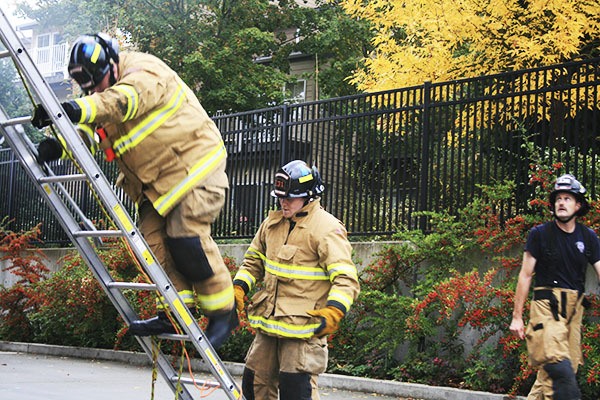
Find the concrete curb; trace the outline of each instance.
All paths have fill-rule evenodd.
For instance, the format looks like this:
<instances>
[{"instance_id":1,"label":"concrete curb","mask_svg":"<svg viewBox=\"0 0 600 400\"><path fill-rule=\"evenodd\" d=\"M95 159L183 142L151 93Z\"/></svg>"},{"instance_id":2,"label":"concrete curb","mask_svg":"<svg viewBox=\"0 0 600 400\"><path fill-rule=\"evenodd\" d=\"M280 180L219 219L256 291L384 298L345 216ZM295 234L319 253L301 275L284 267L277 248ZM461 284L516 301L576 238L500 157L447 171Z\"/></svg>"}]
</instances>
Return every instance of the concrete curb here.
<instances>
[{"instance_id":1,"label":"concrete curb","mask_svg":"<svg viewBox=\"0 0 600 400\"><path fill-rule=\"evenodd\" d=\"M409 397L426 400L507 400L512 399L525 400L524 397L511 398L509 396L484 392L463 390L451 388L382 380L363 378L332 374L321 374L319 378L319 386L349 391L369 393L375 393L388 396L394 396ZM0 351L7 351L63 357L81 358L120 362L133 365L150 366L152 362L145 353L89 348L63 346L28 343L0 341ZM242 375L243 365L239 363L223 362L231 375L238 377ZM203 372L210 372L203 360L194 359L191 364L195 370Z\"/></svg>"}]
</instances>

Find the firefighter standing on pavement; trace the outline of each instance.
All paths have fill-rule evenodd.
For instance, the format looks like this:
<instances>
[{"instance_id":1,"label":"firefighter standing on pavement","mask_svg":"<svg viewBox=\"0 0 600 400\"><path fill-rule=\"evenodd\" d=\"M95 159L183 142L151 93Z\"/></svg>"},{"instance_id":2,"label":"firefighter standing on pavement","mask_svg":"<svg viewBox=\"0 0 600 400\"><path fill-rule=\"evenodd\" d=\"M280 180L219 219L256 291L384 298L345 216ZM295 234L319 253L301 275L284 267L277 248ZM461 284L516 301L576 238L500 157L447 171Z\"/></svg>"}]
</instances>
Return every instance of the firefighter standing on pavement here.
<instances>
[{"instance_id":1,"label":"firefighter standing on pavement","mask_svg":"<svg viewBox=\"0 0 600 400\"><path fill-rule=\"evenodd\" d=\"M537 378L528 396L527 400L579 400L581 396L576 377L578 366L582 364L581 339L585 279L588 263L593 265L600 281L600 242L594 231L576 222L576 217L585 215L589 208L585 195L585 188L571 175L567 174L558 178L550 195L550 206L555 220L532 228L528 236L515 295L513 316L509 330L521 339L526 339L530 365L538 369ZM523 321L523 309L531 284L535 278L535 283L530 312L530 320L526 328Z\"/></svg>"},{"instance_id":2,"label":"firefighter standing on pavement","mask_svg":"<svg viewBox=\"0 0 600 400\"><path fill-rule=\"evenodd\" d=\"M327 336L338 329L340 321L348 311L360 292L356 268L351 259L351 249L346 230L341 222L321 207L319 196L325 189L316 167L310 168L304 161L296 160L285 165L275 176L275 187L271 194L279 200L280 210L272 211L259 228L234 279L236 304L240 313L244 307L244 296L262 280L263 287L253 297L248 310L248 318L252 327L256 329L256 336L247 354L242 383L243 394L247 400L298 400L319 399L317 377L327 369Z\"/></svg>"},{"instance_id":3,"label":"firefighter standing on pavement","mask_svg":"<svg viewBox=\"0 0 600 400\"><path fill-rule=\"evenodd\" d=\"M104 34L80 36L75 42L70 55L69 74L88 95L61 104L72 122L81 124L88 133L95 129L106 135L98 145L119 164L120 174L117 183L138 206L140 231L187 306L191 308L199 305L209 321L206 333L214 347L219 347L238 324L231 276L211 235L211 225L223 207L228 181L225 171L226 151L220 133L195 96L174 71L155 56L139 52L119 52L117 40ZM157 298L158 316L148 320L134 321L130 327L130 333L141 336L175 332L162 302ZM46 139L38 146L38 160L42 163L64 157L62 145L55 139ZM39 128L49 125L51 121L43 107L38 105L31 122Z\"/></svg>"}]
</instances>

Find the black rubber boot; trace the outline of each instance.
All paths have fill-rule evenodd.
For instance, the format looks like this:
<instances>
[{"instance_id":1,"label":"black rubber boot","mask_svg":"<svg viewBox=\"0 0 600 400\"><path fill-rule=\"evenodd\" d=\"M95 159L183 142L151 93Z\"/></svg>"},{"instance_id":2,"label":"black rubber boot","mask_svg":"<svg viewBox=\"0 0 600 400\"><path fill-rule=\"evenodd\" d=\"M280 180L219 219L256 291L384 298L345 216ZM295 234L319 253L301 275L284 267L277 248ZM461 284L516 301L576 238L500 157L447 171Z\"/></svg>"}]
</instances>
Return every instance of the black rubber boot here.
<instances>
[{"instance_id":1,"label":"black rubber boot","mask_svg":"<svg viewBox=\"0 0 600 400\"><path fill-rule=\"evenodd\" d=\"M227 339L231 335L231 331L239 325L239 321L235 305L232 310L224 314L211 316L207 317L209 321L205 333L213 348L218 349Z\"/></svg>"},{"instance_id":2,"label":"black rubber boot","mask_svg":"<svg viewBox=\"0 0 600 400\"><path fill-rule=\"evenodd\" d=\"M146 320L133 321L129 328L130 333L136 336L151 336L163 334L175 334L176 331L165 312L158 312L157 316Z\"/></svg>"}]
</instances>

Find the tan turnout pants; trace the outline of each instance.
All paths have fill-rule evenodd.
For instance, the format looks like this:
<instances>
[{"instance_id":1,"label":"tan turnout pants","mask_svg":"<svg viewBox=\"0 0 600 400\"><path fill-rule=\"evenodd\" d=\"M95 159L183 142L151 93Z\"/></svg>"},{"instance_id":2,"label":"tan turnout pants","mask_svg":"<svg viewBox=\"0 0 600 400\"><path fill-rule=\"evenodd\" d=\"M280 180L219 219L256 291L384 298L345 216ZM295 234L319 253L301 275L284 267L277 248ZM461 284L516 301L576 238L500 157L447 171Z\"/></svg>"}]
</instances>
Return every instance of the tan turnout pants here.
<instances>
[{"instance_id":1,"label":"tan turnout pants","mask_svg":"<svg viewBox=\"0 0 600 400\"><path fill-rule=\"evenodd\" d=\"M144 201L139 209L140 223L140 230L146 241L187 306L199 306L203 311L205 315L220 314L233 308L234 304L233 288L231 275L225 264L218 248L211 236L211 225L219 214L224 203L224 189L218 188L203 188L199 187L194 189L165 217L158 214L149 201ZM168 248L166 241L167 236L172 238L199 237L204 252L214 273L210 278L197 282L191 282L178 271Z\"/></svg>"},{"instance_id":2,"label":"tan turnout pants","mask_svg":"<svg viewBox=\"0 0 600 400\"><path fill-rule=\"evenodd\" d=\"M539 368L536 379L526 400L553 400L552 381L543 367L546 364L559 362L566 359L570 360L575 373L582 362L581 337L581 324L584 310L582 304L583 297L577 291L557 288L537 288L535 289L551 290L558 301L558 322L554 316L548 299L531 301L530 320L526 329L526 336L530 365Z\"/></svg>"}]
</instances>

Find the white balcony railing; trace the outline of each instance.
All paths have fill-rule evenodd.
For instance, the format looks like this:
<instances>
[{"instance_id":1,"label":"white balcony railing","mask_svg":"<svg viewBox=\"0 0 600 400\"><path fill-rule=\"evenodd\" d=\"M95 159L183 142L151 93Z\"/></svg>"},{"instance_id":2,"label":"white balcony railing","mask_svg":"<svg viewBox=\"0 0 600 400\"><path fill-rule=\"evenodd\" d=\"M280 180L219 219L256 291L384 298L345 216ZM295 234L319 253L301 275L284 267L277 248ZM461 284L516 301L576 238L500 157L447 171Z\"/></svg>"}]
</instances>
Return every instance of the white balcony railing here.
<instances>
[{"instance_id":1,"label":"white balcony railing","mask_svg":"<svg viewBox=\"0 0 600 400\"><path fill-rule=\"evenodd\" d=\"M65 79L67 75L68 53L69 49L67 43L66 43L45 47L32 48L31 55L33 60L41 74L46 77L61 75Z\"/></svg>"}]
</instances>

